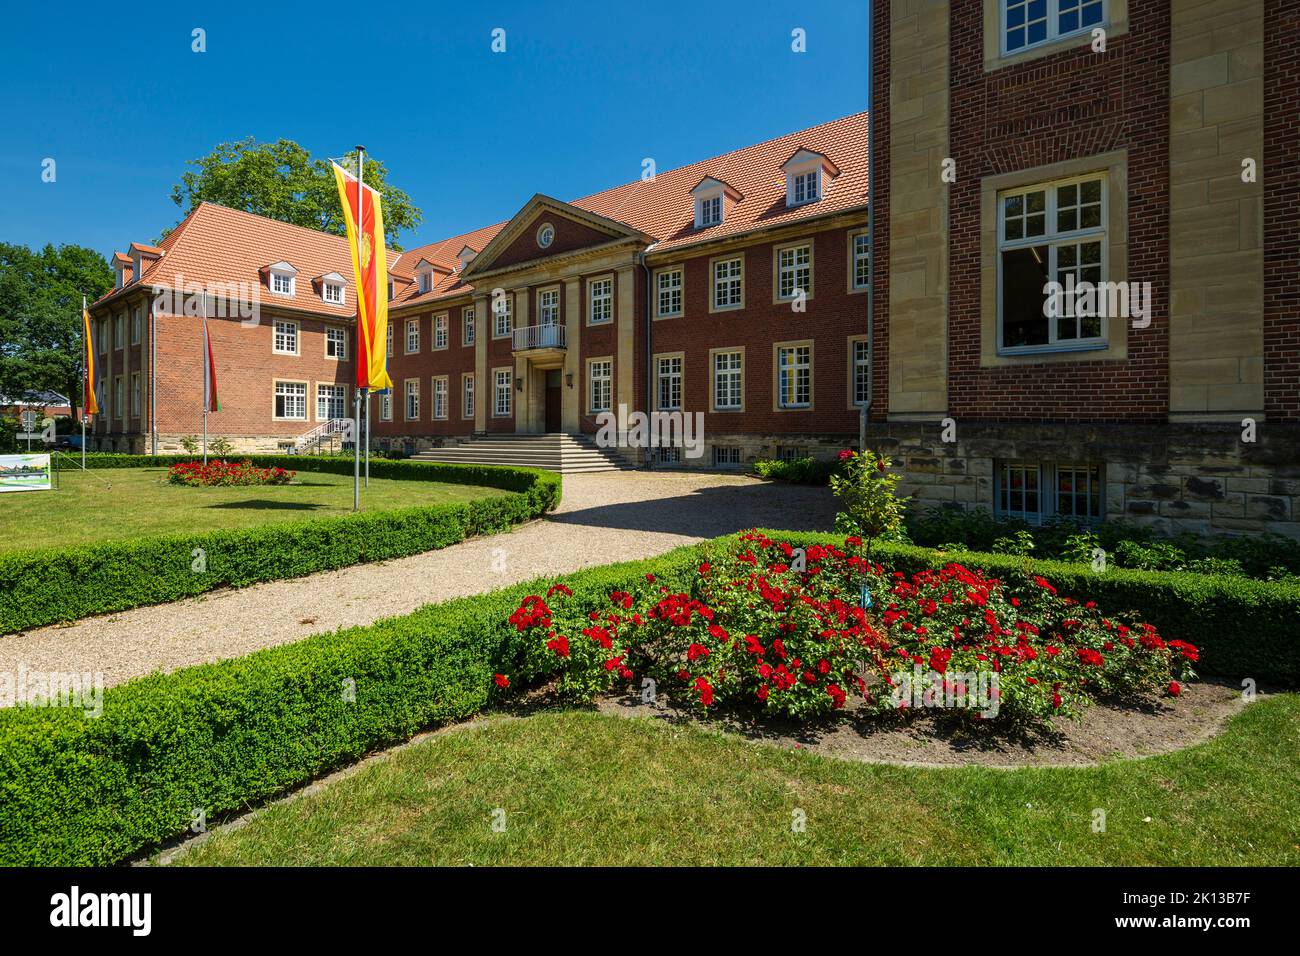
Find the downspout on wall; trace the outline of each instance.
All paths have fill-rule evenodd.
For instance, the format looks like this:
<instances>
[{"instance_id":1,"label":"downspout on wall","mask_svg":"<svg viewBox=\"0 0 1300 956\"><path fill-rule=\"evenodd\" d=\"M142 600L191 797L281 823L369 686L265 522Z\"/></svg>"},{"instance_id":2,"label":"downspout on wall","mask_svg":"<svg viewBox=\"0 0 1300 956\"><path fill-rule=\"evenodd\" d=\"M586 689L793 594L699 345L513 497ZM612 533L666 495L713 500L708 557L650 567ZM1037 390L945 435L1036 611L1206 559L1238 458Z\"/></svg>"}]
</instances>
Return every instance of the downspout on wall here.
<instances>
[{"instance_id":1,"label":"downspout on wall","mask_svg":"<svg viewBox=\"0 0 1300 956\"><path fill-rule=\"evenodd\" d=\"M645 312L646 364L646 403L645 412L648 417L654 411L654 364L653 341L653 294L650 270L647 263L647 255L658 243L653 243L636 255L637 262L641 265L645 278L645 294L644 298ZM651 449L646 447L644 466L647 470L653 468Z\"/></svg>"},{"instance_id":2,"label":"downspout on wall","mask_svg":"<svg viewBox=\"0 0 1300 956\"><path fill-rule=\"evenodd\" d=\"M859 452L865 451L869 413L874 394L874 364L875 354L874 331L874 306L876 270L875 213L874 191L875 183L874 165L875 141L874 112L874 54L875 48L874 25L874 0L868 0L867 7L869 36L867 78L868 125L867 144L868 210L867 227L870 269L867 302L868 378L866 400L860 414Z\"/></svg>"}]
</instances>

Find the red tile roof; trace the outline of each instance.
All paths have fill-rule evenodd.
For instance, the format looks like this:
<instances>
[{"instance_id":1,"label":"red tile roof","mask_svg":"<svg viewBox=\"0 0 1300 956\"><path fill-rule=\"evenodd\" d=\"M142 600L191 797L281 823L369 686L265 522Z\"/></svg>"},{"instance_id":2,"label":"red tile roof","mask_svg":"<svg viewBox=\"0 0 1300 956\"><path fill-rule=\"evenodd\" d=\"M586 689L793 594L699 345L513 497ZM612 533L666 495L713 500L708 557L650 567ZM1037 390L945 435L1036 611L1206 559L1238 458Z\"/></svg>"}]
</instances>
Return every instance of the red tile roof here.
<instances>
[{"instance_id":1,"label":"red tile roof","mask_svg":"<svg viewBox=\"0 0 1300 956\"><path fill-rule=\"evenodd\" d=\"M866 154L869 117L863 112L715 157L575 200L572 205L619 222L655 238L656 252L810 219L864 206L867 200ZM145 268L143 282L171 285L178 274L187 283L261 282L258 271L280 260L292 262L302 276L337 272L350 278L353 271L344 238L207 203L200 204L159 244L166 255ZM459 254L465 246L480 252L507 223L502 222L389 256L389 272L399 279L393 306L444 299L471 291L471 286L459 280ZM840 173L825 179L820 201L792 208L786 207L784 162L801 148L823 154ZM728 207L724 223L695 230L692 190L705 176L721 180L744 198ZM355 304L336 306L322 301L312 282L298 282L291 304L295 307L344 318L354 314ZM422 258L446 270L429 292L420 295L413 271ZM263 286L263 302L279 301Z\"/></svg>"}]
</instances>

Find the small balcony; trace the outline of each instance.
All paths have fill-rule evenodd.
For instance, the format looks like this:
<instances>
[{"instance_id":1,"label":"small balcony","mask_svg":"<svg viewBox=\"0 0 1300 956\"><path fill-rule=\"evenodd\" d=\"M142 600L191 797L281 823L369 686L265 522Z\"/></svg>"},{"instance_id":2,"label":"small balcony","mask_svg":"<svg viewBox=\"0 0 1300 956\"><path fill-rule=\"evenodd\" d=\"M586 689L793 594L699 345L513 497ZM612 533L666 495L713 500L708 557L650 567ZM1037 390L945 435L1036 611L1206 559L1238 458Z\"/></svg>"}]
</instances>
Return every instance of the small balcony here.
<instances>
[{"instance_id":1,"label":"small balcony","mask_svg":"<svg viewBox=\"0 0 1300 956\"><path fill-rule=\"evenodd\" d=\"M518 328L513 331L512 348L514 352L553 352L557 354L563 354L567 347L565 326L557 324L545 324Z\"/></svg>"}]
</instances>

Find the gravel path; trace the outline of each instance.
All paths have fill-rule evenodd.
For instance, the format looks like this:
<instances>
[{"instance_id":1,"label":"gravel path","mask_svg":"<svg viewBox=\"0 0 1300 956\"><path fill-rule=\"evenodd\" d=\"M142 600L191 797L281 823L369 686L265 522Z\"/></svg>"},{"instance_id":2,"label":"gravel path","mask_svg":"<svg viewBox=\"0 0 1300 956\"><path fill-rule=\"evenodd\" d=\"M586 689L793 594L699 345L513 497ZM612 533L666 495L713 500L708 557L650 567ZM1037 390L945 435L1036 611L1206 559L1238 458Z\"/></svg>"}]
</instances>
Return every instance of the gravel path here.
<instances>
[{"instance_id":1,"label":"gravel path","mask_svg":"<svg viewBox=\"0 0 1300 956\"><path fill-rule=\"evenodd\" d=\"M0 672L14 673L23 664L29 671L102 672L106 687L152 672L245 655L261 648L293 642L313 634L410 612L425 604L484 592L547 574L565 573L589 566L656 555L688 543L755 526L829 531L836 508L829 489L768 483L741 476L624 472L565 475L563 503L555 513L505 533L406 558L208 594L203 596L0 637Z\"/></svg>"}]
</instances>

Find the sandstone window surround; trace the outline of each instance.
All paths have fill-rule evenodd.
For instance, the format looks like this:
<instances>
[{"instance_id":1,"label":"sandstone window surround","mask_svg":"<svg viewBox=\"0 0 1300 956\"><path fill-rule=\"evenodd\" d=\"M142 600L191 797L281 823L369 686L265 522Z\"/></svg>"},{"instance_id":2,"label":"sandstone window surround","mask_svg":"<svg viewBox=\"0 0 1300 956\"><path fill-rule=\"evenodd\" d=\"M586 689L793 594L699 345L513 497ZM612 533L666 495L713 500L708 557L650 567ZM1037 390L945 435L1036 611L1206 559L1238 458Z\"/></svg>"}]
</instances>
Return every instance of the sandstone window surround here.
<instances>
[{"instance_id":1,"label":"sandstone window surround","mask_svg":"<svg viewBox=\"0 0 1300 956\"><path fill-rule=\"evenodd\" d=\"M274 354L291 355L299 355L299 325L297 321L276 319L274 323L273 340L273 350Z\"/></svg>"},{"instance_id":2,"label":"sandstone window surround","mask_svg":"<svg viewBox=\"0 0 1300 956\"><path fill-rule=\"evenodd\" d=\"M850 294L864 292L869 289L871 281L871 257L870 236L866 227L848 232L848 285L847 290Z\"/></svg>"},{"instance_id":3,"label":"sandstone window surround","mask_svg":"<svg viewBox=\"0 0 1300 956\"><path fill-rule=\"evenodd\" d=\"M1128 162L1126 149L1112 152L983 178L980 189L980 283L981 367L990 367L1059 362L1108 361L1127 359L1128 321L1118 317L1106 321L1103 340L1063 349L1053 345L1008 350L1000 348L1001 268L1004 210L1000 201L1003 197L1099 174L1103 181L1102 223L1105 235L1102 256L1103 280L1116 283L1128 281ZM1041 210L1045 227L1048 221L1048 209ZM1022 219L1038 216L1038 212L1027 212Z\"/></svg>"},{"instance_id":4,"label":"sandstone window surround","mask_svg":"<svg viewBox=\"0 0 1300 956\"><path fill-rule=\"evenodd\" d=\"M420 381L416 379L405 379L405 420L410 421L418 421L420 414Z\"/></svg>"},{"instance_id":5,"label":"sandstone window surround","mask_svg":"<svg viewBox=\"0 0 1300 956\"><path fill-rule=\"evenodd\" d=\"M475 326L475 310L473 306L462 308L462 345L465 347L474 346L476 333Z\"/></svg>"},{"instance_id":6,"label":"sandstone window surround","mask_svg":"<svg viewBox=\"0 0 1300 956\"><path fill-rule=\"evenodd\" d=\"M730 254L711 258L709 262L711 280L710 313L740 310L744 309L744 254Z\"/></svg>"},{"instance_id":7,"label":"sandstone window surround","mask_svg":"<svg viewBox=\"0 0 1300 956\"><path fill-rule=\"evenodd\" d=\"M340 328L327 328L325 338L325 358L340 361L347 359L347 341L348 337L347 330Z\"/></svg>"},{"instance_id":8,"label":"sandstone window surround","mask_svg":"<svg viewBox=\"0 0 1300 956\"><path fill-rule=\"evenodd\" d=\"M475 373L462 373L462 418L472 420L475 416Z\"/></svg>"},{"instance_id":9,"label":"sandstone window surround","mask_svg":"<svg viewBox=\"0 0 1300 956\"><path fill-rule=\"evenodd\" d=\"M316 421L325 422L346 417L347 413L347 407L346 386L318 383L316 387Z\"/></svg>"},{"instance_id":10,"label":"sandstone window surround","mask_svg":"<svg viewBox=\"0 0 1300 956\"><path fill-rule=\"evenodd\" d=\"M682 409L684 392L684 354L680 352L659 354L655 355L656 381L656 409L660 411L677 411Z\"/></svg>"},{"instance_id":11,"label":"sandstone window surround","mask_svg":"<svg viewBox=\"0 0 1300 956\"><path fill-rule=\"evenodd\" d=\"M446 420L449 415L449 383L447 375L435 376L431 379L433 400L432 415L433 420Z\"/></svg>"},{"instance_id":12,"label":"sandstone window surround","mask_svg":"<svg viewBox=\"0 0 1300 956\"><path fill-rule=\"evenodd\" d=\"M713 379L711 394L712 401L711 412L744 412L744 347L724 347L710 350L710 361Z\"/></svg>"},{"instance_id":13,"label":"sandstone window surround","mask_svg":"<svg viewBox=\"0 0 1300 956\"><path fill-rule=\"evenodd\" d=\"M420 335L419 322L418 318L408 319L406 325L406 331L405 354L411 354L418 353L420 346Z\"/></svg>"},{"instance_id":14,"label":"sandstone window surround","mask_svg":"<svg viewBox=\"0 0 1300 956\"><path fill-rule=\"evenodd\" d=\"M512 315L513 293L505 292L498 296L494 291L492 302L492 309L494 318L493 333L493 339L509 338L512 333Z\"/></svg>"},{"instance_id":15,"label":"sandstone window surround","mask_svg":"<svg viewBox=\"0 0 1300 956\"><path fill-rule=\"evenodd\" d=\"M775 246L773 250L773 304L780 304L795 301L802 292L805 299L813 299L813 239L803 239Z\"/></svg>"},{"instance_id":16,"label":"sandstone window surround","mask_svg":"<svg viewBox=\"0 0 1300 956\"><path fill-rule=\"evenodd\" d=\"M1076 48L1091 46L1093 29L1100 27L1106 31L1107 42L1128 32L1128 0L984 0L984 71L988 72Z\"/></svg>"},{"instance_id":17,"label":"sandstone window surround","mask_svg":"<svg viewBox=\"0 0 1300 956\"><path fill-rule=\"evenodd\" d=\"M308 382L292 380L274 380L273 385L273 419L285 421L307 421L306 405Z\"/></svg>"},{"instance_id":18,"label":"sandstone window surround","mask_svg":"<svg viewBox=\"0 0 1300 956\"><path fill-rule=\"evenodd\" d=\"M812 340L773 343L773 407L774 411L809 410L813 409L813 359L814 343Z\"/></svg>"},{"instance_id":19,"label":"sandstone window surround","mask_svg":"<svg viewBox=\"0 0 1300 956\"><path fill-rule=\"evenodd\" d=\"M392 412L391 389L385 389L378 393L379 410L378 414L381 421L392 421Z\"/></svg>"},{"instance_id":20,"label":"sandstone window surround","mask_svg":"<svg viewBox=\"0 0 1300 956\"><path fill-rule=\"evenodd\" d=\"M848 368L847 372L848 390L848 408L855 411L870 401L870 363L871 359L869 339L866 335L848 336Z\"/></svg>"},{"instance_id":21,"label":"sandstone window surround","mask_svg":"<svg viewBox=\"0 0 1300 956\"><path fill-rule=\"evenodd\" d=\"M593 278L588 281L588 325L595 325L606 324L612 321L613 313L613 275L609 275Z\"/></svg>"},{"instance_id":22,"label":"sandstone window surround","mask_svg":"<svg viewBox=\"0 0 1300 956\"><path fill-rule=\"evenodd\" d=\"M493 413L494 417L509 417L512 412L512 398L513 370L509 368L497 368L493 370L494 376L494 398Z\"/></svg>"},{"instance_id":23,"label":"sandstone window surround","mask_svg":"<svg viewBox=\"0 0 1300 956\"><path fill-rule=\"evenodd\" d=\"M588 414L595 414L612 411L612 357L590 358L587 363L588 373Z\"/></svg>"},{"instance_id":24,"label":"sandstone window surround","mask_svg":"<svg viewBox=\"0 0 1300 956\"><path fill-rule=\"evenodd\" d=\"M1097 289L1106 278L1104 260L1105 237L1105 176L1100 172L1079 177L1004 191L998 196L999 210L999 350L1005 354L1104 346L1107 318L1101 314L1048 316L1045 306L1047 283L1087 282Z\"/></svg>"},{"instance_id":25,"label":"sandstone window surround","mask_svg":"<svg viewBox=\"0 0 1300 956\"><path fill-rule=\"evenodd\" d=\"M654 272L656 295L655 319L679 317L683 314L684 288L684 268L679 266L663 267Z\"/></svg>"}]
</instances>

